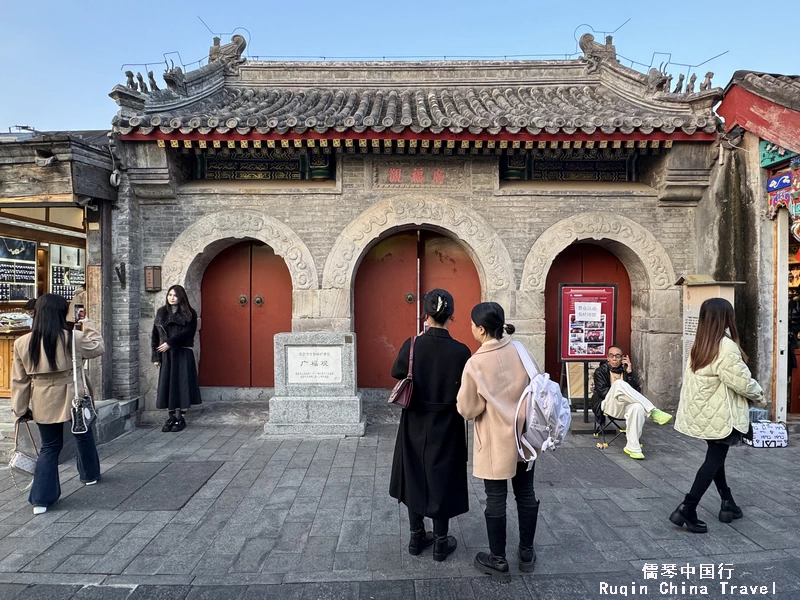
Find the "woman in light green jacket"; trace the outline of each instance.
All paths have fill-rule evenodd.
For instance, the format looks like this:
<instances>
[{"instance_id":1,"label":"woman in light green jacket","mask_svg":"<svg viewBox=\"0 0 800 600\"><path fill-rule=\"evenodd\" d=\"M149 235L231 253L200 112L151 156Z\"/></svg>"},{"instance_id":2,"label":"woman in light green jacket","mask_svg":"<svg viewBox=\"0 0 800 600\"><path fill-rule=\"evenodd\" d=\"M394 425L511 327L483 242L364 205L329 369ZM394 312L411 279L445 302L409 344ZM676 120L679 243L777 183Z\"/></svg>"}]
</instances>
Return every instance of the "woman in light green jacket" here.
<instances>
[{"instance_id":1,"label":"woman in light green jacket","mask_svg":"<svg viewBox=\"0 0 800 600\"><path fill-rule=\"evenodd\" d=\"M705 460L698 471L691 489L682 503L670 516L670 521L679 526L686 525L688 530L695 533L707 533L707 524L697 518L697 505L713 480L722 499L719 520L728 523L743 516L741 509L736 505L725 478L725 460L730 446L739 442L742 434L747 432L749 427L749 403L764 403L763 393L760 386L752 377L746 363L747 358L741 349L732 304L723 298L710 298L701 305L696 337L685 372L674 429L686 435L707 441L708 447Z\"/></svg>"}]
</instances>

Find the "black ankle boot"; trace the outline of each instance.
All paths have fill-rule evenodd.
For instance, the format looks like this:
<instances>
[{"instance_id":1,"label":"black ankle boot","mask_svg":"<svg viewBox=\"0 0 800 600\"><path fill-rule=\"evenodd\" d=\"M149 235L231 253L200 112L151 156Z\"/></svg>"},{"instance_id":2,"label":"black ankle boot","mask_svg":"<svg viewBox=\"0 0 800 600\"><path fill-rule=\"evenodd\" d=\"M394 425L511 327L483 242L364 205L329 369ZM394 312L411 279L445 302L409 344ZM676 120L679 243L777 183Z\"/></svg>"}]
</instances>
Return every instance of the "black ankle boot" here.
<instances>
[{"instance_id":1,"label":"black ankle boot","mask_svg":"<svg viewBox=\"0 0 800 600\"><path fill-rule=\"evenodd\" d=\"M424 549L432 545L435 540L433 532L427 532L423 529L411 532L411 535L408 548L409 554L414 555L420 555Z\"/></svg>"},{"instance_id":2,"label":"black ankle boot","mask_svg":"<svg viewBox=\"0 0 800 600\"><path fill-rule=\"evenodd\" d=\"M699 519L696 512L696 504L689 504L685 502L680 504L670 516L669 518L671 522L679 527L685 525L690 532L695 533L707 533L707 524Z\"/></svg>"},{"instance_id":3,"label":"black ankle boot","mask_svg":"<svg viewBox=\"0 0 800 600\"><path fill-rule=\"evenodd\" d=\"M510 578L509 566L505 556L497 556L493 554L489 554L484 552L479 552L474 559L474 566L481 573L490 575L494 581L509 582Z\"/></svg>"},{"instance_id":4,"label":"black ankle boot","mask_svg":"<svg viewBox=\"0 0 800 600\"><path fill-rule=\"evenodd\" d=\"M536 553L534 548L524 548L520 545L519 550L519 567L521 572L526 573L532 573L534 570L534 564L536 560Z\"/></svg>"},{"instance_id":5,"label":"black ankle boot","mask_svg":"<svg viewBox=\"0 0 800 600\"><path fill-rule=\"evenodd\" d=\"M171 427L171 432L177 432L181 431L186 428L186 422L183 416L180 416Z\"/></svg>"},{"instance_id":6,"label":"black ankle boot","mask_svg":"<svg viewBox=\"0 0 800 600\"><path fill-rule=\"evenodd\" d=\"M729 523L736 519L740 519L743 517L743 513L740 507L735 504L730 488L726 488L718 490L721 498L721 505L719 515L719 520L724 523Z\"/></svg>"},{"instance_id":7,"label":"black ankle boot","mask_svg":"<svg viewBox=\"0 0 800 600\"><path fill-rule=\"evenodd\" d=\"M172 427L177 421L177 420L174 415L169 415L169 416L162 428L162 432L168 432L172 431Z\"/></svg>"},{"instance_id":8,"label":"black ankle boot","mask_svg":"<svg viewBox=\"0 0 800 600\"><path fill-rule=\"evenodd\" d=\"M455 551L457 547L457 540L452 536L447 535L441 536L436 535L433 552L433 559L438 562L444 561L447 557Z\"/></svg>"}]
</instances>

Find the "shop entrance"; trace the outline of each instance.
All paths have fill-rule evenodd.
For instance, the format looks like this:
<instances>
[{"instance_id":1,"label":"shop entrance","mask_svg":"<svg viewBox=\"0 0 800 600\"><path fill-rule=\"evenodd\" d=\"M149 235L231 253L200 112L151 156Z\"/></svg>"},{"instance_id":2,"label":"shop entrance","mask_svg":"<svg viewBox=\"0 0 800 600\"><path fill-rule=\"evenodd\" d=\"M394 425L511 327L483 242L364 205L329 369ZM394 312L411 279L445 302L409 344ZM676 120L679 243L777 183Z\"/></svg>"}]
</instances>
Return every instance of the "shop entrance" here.
<instances>
[{"instance_id":1,"label":"shop entrance","mask_svg":"<svg viewBox=\"0 0 800 600\"><path fill-rule=\"evenodd\" d=\"M357 340L358 386L364 388L392 388L396 382L391 376L391 368L404 341L424 328L422 300L425 293L431 289L444 288L454 296L455 314L449 330L451 335L474 350L478 347L471 334L470 313L473 306L481 301L480 281L475 267L467 251L456 241L440 233L424 230L410 230L395 234L378 242L366 252L356 274L354 286L354 324Z\"/></svg>"},{"instance_id":2,"label":"shop entrance","mask_svg":"<svg viewBox=\"0 0 800 600\"><path fill-rule=\"evenodd\" d=\"M548 272L545 291L545 313L546 325L545 348L545 368L553 381L560 381L561 373L561 365L558 361L559 309L559 285L563 283L614 284L618 285L616 328L616 344L622 347L625 353L631 354L631 286L629 276L625 267L616 255L599 245L588 243L577 243L569 246L557 256ZM635 368L641 368L642 357L630 356Z\"/></svg>"},{"instance_id":3,"label":"shop entrance","mask_svg":"<svg viewBox=\"0 0 800 600\"><path fill-rule=\"evenodd\" d=\"M292 303L292 284L290 274L283 259L275 254L272 248L260 242L249 241L239 243L220 252L208 266L203 276L201 290L202 303L201 352L199 379L201 386L258 387L274 387L274 334L291 331Z\"/></svg>"},{"instance_id":4,"label":"shop entrance","mask_svg":"<svg viewBox=\"0 0 800 600\"><path fill-rule=\"evenodd\" d=\"M787 349L789 354L788 359L789 374L791 378L789 388L789 397L787 401L787 413L800 413L800 341L798 337L800 333L800 243L793 236L789 230L785 233L789 236L788 249L788 277L789 313L788 318L789 340Z\"/></svg>"}]
</instances>

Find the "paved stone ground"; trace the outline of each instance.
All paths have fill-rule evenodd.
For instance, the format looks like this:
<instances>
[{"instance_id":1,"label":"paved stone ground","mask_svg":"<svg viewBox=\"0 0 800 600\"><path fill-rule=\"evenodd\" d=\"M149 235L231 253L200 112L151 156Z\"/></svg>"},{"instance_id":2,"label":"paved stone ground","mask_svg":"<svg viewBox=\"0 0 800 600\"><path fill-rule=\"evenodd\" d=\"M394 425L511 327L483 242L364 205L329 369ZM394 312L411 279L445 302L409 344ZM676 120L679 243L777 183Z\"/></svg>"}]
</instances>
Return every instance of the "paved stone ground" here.
<instances>
[{"instance_id":1,"label":"paved stone ground","mask_svg":"<svg viewBox=\"0 0 800 600\"><path fill-rule=\"evenodd\" d=\"M685 492L702 457L705 444L678 435L670 427L646 426L644 438L647 461L633 461L622 454L620 439L606 451L597 450L590 435L572 435L564 448L541 459L536 468L536 490L541 502L535 575L521 576L511 551L513 582L498 585L473 571L473 554L488 547L481 509L485 498L480 480L471 479L469 513L450 522L460 547L445 563L434 563L430 551L413 558L405 550L408 539L406 512L387 493L397 416L379 408L362 439L288 440L263 439L260 427L191 427L178 434L164 434L157 428L141 428L100 448L104 480L89 489L79 484L73 462L61 466L63 498L44 516L33 517L25 496L13 489L7 470L0 471L0 599L181 599L454 598L575 599L602 598L601 584L624 585L648 585L648 597L682 598L683 577L644 580L644 564L692 566L698 571L690 583L707 585L710 598L724 598L719 579L698 580L700 564L733 564L729 584L767 585L770 598L800 598L800 452L796 446L783 450L732 449L728 478L746 517L727 526L717 521L718 496L711 491L701 505L701 516L710 524L708 535L696 535L674 528L666 518ZM509 549L517 544L516 522L509 523ZM679 584L673 592L660 593L661 582Z\"/></svg>"}]
</instances>

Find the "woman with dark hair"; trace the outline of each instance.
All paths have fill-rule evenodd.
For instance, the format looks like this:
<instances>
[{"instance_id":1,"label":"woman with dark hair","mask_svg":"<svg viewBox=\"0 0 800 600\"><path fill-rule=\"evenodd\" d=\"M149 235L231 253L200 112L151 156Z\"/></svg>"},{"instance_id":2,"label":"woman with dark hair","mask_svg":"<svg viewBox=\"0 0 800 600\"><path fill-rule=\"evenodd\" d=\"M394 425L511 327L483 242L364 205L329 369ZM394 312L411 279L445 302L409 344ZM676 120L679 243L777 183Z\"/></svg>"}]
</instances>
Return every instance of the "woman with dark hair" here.
<instances>
[{"instance_id":1,"label":"woman with dark hair","mask_svg":"<svg viewBox=\"0 0 800 600\"><path fill-rule=\"evenodd\" d=\"M416 556L433 543L433 560L442 561L456 549L456 539L448 534L449 518L468 512L467 472L467 451L464 419L456 411L456 398L464 366L471 355L469 348L451 337L447 329L454 313L454 300L450 293L442 289L434 289L424 296L424 307L428 328L425 333L413 339L414 351L412 372L413 390L409 406L402 411L394 452L389 494L407 506L411 532L408 551ZM392 376L399 380L407 377L412 337L404 342L392 370ZM425 531L423 519L426 515L433 520L433 533Z\"/></svg>"},{"instance_id":2,"label":"woman with dark hair","mask_svg":"<svg viewBox=\"0 0 800 600\"><path fill-rule=\"evenodd\" d=\"M764 403L763 390L752 377L746 363L747 357L741 348L732 305L724 298L711 298L701 304L696 336L685 371L674 429L686 435L707 441L707 451L705 459L697 473L690 491L670 517L671 522L679 526L685 525L692 533L707 533L707 525L696 516L698 504L713 480L722 499L718 520L728 523L743 516L741 509L736 505L726 481L725 462L729 447L739 442L742 434L749 430L749 403Z\"/></svg>"},{"instance_id":3,"label":"woman with dark hair","mask_svg":"<svg viewBox=\"0 0 800 600\"><path fill-rule=\"evenodd\" d=\"M35 514L41 514L60 497L61 490L58 472L58 458L63 445L64 423L71 421L71 405L75 395L72 353L72 335L75 339L75 346L80 369L84 358L92 358L102 355L104 348L102 337L88 321L78 322L73 328L67 321L68 302L61 296L46 293L36 300L32 331L16 340L14 347L14 358L11 395L12 411L17 418L34 421L38 427L41 439L41 447L29 496ZM94 485L100 477L100 464L91 427L86 433L74 435L77 447L77 466L81 482L87 485ZM83 396L83 378L79 377L78 397Z\"/></svg>"},{"instance_id":4,"label":"woman with dark hair","mask_svg":"<svg viewBox=\"0 0 800 600\"><path fill-rule=\"evenodd\" d=\"M522 572L533 572L536 555L533 545L538 518L539 503L534 492L534 469L522 460L518 452L515 439L515 412L523 390L529 385L530 379L516 348L503 333L514 334L515 326L505 323L504 309L496 302L485 302L475 306L472 311L472 334L482 345L468 362L463 373L461 389L458 394L458 412L467 420L474 419L473 476L484 479L486 497L485 518L491 553L479 552L473 562L477 570L499 581L510 580L509 566L506 557L506 517L507 480L511 480L516 500L519 525L519 565ZM538 372L536 361L531 358Z\"/></svg>"},{"instance_id":5,"label":"woman with dark hair","mask_svg":"<svg viewBox=\"0 0 800 600\"><path fill-rule=\"evenodd\" d=\"M186 428L185 413L191 405L201 404L201 400L193 347L197 324L197 315L190 305L185 289L179 285L174 285L169 288L166 299L166 304L157 310L151 338L152 360L160 369L158 383L156 409L168 409L168 418L162 428L162 432L178 432ZM176 411L180 412L176 418Z\"/></svg>"}]
</instances>

